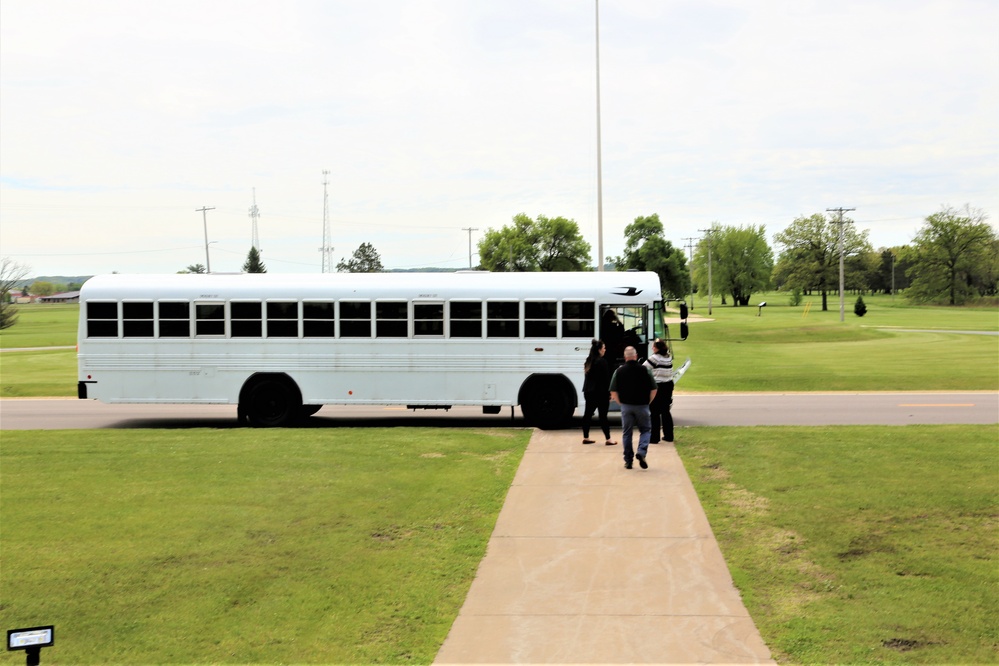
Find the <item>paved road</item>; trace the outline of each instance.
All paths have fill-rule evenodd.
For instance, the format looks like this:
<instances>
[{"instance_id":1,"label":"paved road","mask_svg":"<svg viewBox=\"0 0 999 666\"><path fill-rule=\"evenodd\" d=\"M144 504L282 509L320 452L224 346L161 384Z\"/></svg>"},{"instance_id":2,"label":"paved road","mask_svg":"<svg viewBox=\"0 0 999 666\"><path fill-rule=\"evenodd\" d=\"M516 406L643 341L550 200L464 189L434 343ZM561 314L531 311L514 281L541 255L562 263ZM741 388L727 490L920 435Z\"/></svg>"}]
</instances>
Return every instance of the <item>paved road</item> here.
<instances>
[{"instance_id":1,"label":"paved road","mask_svg":"<svg viewBox=\"0 0 999 666\"><path fill-rule=\"evenodd\" d=\"M834 425L999 424L999 392L845 393L800 393L676 394L673 411L677 426ZM70 399L0 399L0 430L51 429L237 427L234 405L108 405L94 401ZM527 427L518 410L513 418L507 409L501 415L482 415L480 408L455 408L449 411L412 411L399 407L365 406L355 407L327 406L309 420L309 427L358 427L374 425L466 427L509 426Z\"/></svg>"}]
</instances>

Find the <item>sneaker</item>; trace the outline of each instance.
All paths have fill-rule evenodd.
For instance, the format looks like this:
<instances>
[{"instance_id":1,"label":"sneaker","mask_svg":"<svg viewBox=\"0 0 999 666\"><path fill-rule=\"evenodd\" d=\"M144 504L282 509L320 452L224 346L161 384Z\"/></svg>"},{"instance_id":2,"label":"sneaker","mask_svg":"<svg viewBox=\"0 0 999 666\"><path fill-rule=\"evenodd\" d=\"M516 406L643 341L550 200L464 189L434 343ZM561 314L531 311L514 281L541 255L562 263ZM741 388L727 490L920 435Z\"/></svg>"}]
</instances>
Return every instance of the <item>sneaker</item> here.
<instances>
[{"instance_id":1,"label":"sneaker","mask_svg":"<svg viewBox=\"0 0 999 666\"><path fill-rule=\"evenodd\" d=\"M627 469L632 469L633 467L632 463L630 462L625 462L624 464L624 468Z\"/></svg>"},{"instance_id":2,"label":"sneaker","mask_svg":"<svg viewBox=\"0 0 999 666\"><path fill-rule=\"evenodd\" d=\"M589 444L593 444L595 443L594 440L584 438L581 443L585 445Z\"/></svg>"},{"instance_id":3,"label":"sneaker","mask_svg":"<svg viewBox=\"0 0 999 666\"><path fill-rule=\"evenodd\" d=\"M638 460L639 464L642 469L647 469L648 465L645 459L645 456L641 455L636 455L636 459Z\"/></svg>"}]
</instances>

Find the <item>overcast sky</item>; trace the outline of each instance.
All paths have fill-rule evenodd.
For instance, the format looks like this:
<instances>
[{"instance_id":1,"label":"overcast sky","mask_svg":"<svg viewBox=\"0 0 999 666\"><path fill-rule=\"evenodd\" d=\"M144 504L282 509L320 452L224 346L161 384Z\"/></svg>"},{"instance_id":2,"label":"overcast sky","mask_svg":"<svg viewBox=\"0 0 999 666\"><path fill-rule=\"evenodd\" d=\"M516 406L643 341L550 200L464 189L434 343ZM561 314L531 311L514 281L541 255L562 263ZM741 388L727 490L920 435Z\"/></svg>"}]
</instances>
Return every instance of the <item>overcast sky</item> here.
<instances>
[{"instance_id":1,"label":"overcast sky","mask_svg":"<svg viewBox=\"0 0 999 666\"><path fill-rule=\"evenodd\" d=\"M468 267L470 252L486 229L504 227L517 213L573 218L597 257L596 25L594 0L206 0L3 0L0 12L0 254L32 267L34 275L83 275L107 272L174 272L206 259L202 207L206 207L212 271L239 271L250 247L254 187L263 260L271 273L322 271L323 170L327 170L334 264L366 241L375 245L386 268ZM684 247L710 225L765 225L769 240L798 217L844 206L875 247L909 243L926 216L946 205L978 207L999 223L999 3L994 0L600 0L600 58L604 255L621 254L624 227L638 216L659 213L671 243Z\"/></svg>"}]
</instances>

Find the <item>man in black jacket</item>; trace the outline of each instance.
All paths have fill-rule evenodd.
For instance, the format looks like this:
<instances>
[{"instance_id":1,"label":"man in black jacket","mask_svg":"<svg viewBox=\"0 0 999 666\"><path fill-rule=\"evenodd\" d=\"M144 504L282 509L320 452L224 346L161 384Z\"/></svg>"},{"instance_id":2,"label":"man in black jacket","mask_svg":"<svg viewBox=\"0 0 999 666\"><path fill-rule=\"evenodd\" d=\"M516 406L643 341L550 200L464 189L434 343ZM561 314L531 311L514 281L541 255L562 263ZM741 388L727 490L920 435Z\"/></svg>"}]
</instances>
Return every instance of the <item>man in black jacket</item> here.
<instances>
[{"instance_id":1,"label":"man in black jacket","mask_svg":"<svg viewBox=\"0 0 999 666\"><path fill-rule=\"evenodd\" d=\"M623 433L622 439L625 468L632 469L633 459L637 459L642 469L648 469L646 458L651 436L651 418L649 406L657 392L657 385L649 369L638 363L636 349L630 346L624 349L625 363L615 371L610 384L611 398L621 405ZM640 431L637 452L633 448L633 430L636 425Z\"/></svg>"}]
</instances>

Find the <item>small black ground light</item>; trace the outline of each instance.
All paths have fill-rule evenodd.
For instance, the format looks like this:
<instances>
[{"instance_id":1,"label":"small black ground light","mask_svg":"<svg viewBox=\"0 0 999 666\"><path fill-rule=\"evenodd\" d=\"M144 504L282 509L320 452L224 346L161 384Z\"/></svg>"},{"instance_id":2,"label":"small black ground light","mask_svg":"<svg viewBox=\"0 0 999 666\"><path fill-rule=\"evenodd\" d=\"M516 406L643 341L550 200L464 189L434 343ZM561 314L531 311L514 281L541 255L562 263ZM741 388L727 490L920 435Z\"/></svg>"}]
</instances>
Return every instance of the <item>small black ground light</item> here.
<instances>
[{"instance_id":1,"label":"small black ground light","mask_svg":"<svg viewBox=\"0 0 999 666\"><path fill-rule=\"evenodd\" d=\"M54 645L54 625L7 630L7 651L23 650L26 652L26 666L39 666L41 648Z\"/></svg>"}]
</instances>

